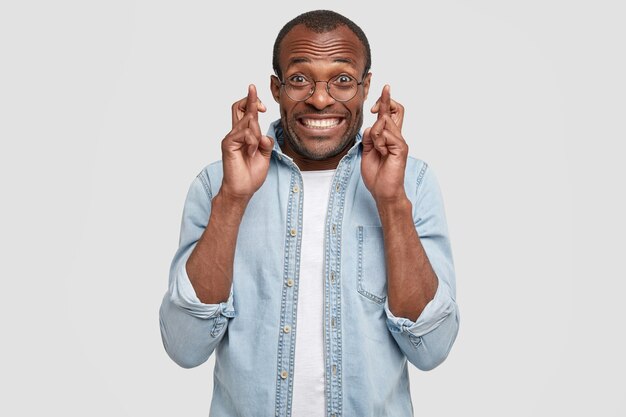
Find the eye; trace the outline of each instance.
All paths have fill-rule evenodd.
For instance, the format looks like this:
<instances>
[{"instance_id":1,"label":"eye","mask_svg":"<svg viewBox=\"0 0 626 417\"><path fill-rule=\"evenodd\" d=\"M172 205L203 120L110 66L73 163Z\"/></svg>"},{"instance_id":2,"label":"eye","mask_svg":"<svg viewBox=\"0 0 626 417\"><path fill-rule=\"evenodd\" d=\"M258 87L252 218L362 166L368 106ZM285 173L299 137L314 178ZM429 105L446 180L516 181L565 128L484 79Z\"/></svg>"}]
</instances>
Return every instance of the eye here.
<instances>
[{"instance_id":1,"label":"eye","mask_svg":"<svg viewBox=\"0 0 626 417\"><path fill-rule=\"evenodd\" d=\"M339 84L340 85L345 84L349 84L353 82L354 82L355 79L350 76L346 74L342 74L338 76L333 80L334 85L335 84Z\"/></svg>"},{"instance_id":2,"label":"eye","mask_svg":"<svg viewBox=\"0 0 626 417\"><path fill-rule=\"evenodd\" d=\"M309 84L309 83L308 79L304 76L299 74L297 74L290 76L287 80L289 84L296 86L304 86Z\"/></svg>"}]
</instances>

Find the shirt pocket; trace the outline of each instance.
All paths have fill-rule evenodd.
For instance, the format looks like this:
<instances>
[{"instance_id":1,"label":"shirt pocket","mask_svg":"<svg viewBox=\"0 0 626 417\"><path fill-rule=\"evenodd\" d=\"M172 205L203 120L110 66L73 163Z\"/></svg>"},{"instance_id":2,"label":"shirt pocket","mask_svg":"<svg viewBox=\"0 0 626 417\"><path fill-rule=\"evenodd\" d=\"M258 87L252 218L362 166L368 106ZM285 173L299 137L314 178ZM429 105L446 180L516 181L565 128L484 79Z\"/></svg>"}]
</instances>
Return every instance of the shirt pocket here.
<instances>
[{"instance_id":1,"label":"shirt pocket","mask_svg":"<svg viewBox=\"0 0 626 417\"><path fill-rule=\"evenodd\" d=\"M387 281L384 246L382 226L363 226L359 225L357 229L358 254L357 279L357 290L363 296L379 304L383 304L386 298L387 292Z\"/></svg>"}]
</instances>

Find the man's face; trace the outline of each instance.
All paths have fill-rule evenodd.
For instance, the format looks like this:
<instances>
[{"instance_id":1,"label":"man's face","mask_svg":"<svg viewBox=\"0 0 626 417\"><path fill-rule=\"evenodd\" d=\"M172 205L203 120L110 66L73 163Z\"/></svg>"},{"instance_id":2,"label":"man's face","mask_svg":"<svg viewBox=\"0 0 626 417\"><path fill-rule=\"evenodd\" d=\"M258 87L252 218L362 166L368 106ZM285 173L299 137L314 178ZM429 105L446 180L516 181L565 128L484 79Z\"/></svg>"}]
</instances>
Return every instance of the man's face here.
<instances>
[{"instance_id":1,"label":"man's face","mask_svg":"<svg viewBox=\"0 0 626 417\"><path fill-rule=\"evenodd\" d=\"M274 98L280 105L281 118L285 133L286 146L305 159L315 161L325 160L346 152L363 124L363 105L368 93L371 74L367 74L362 85L357 86L356 95L348 101L337 101L328 94L325 82L317 82L314 94L303 102L294 101L286 94L277 77L272 76L271 87ZM316 33L307 29L304 25L297 25L285 36L281 43L279 61L284 81L303 75L310 80L325 81L345 73L360 83L365 67L365 51L363 45L354 33L345 26L338 26L335 30L324 33Z\"/></svg>"}]
</instances>

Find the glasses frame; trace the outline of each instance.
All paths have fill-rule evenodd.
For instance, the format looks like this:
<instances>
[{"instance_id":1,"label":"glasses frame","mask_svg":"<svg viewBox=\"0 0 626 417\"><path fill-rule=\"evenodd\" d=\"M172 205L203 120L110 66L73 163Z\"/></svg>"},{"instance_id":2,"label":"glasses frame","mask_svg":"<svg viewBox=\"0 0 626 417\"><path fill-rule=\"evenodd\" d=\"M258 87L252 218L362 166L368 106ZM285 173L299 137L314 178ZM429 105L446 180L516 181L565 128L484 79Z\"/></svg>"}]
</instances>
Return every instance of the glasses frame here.
<instances>
[{"instance_id":1,"label":"glasses frame","mask_svg":"<svg viewBox=\"0 0 626 417\"><path fill-rule=\"evenodd\" d=\"M280 85L284 90L286 95L292 100L296 102L303 102L307 100L312 97L315 92L317 87L317 83L322 82L326 82L326 91L328 95L336 101L341 102L347 102L353 99L357 94L358 90L358 86L362 85L367 74L364 74L361 79L361 81L357 82L357 87L353 96L346 100L340 100L336 98L331 94L330 89L329 82L334 79L342 75L350 75L348 74L338 74L325 81L323 80L312 80L312 86L310 91L308 95L303 99L297 100L291 97L288 93L285 87L286 84L284 80L280 80Z\"/></svg>"}]
</instances>

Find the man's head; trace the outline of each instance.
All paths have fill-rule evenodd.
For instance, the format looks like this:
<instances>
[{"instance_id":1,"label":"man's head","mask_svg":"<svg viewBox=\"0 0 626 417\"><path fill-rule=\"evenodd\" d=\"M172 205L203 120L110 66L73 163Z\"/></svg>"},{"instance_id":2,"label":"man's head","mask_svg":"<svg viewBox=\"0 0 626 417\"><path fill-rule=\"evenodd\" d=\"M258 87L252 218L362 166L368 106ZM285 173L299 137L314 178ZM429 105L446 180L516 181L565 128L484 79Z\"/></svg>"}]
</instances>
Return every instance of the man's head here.
<instances>
[{"instance_id":1,"label":"man's head","mask_svg":"<svg viewBox=\"0 0 626 417\"><path fill-rule=\"evenodd\" d=\"M285 135L284 151L310 161L338 160L349 148L363 123L363 104L367 96L371 75L369 71L371 61L369 44L362 30L348 19L334 12L321 10L305 13L288 22L279 33L274 46L273 64L276 75L271 77L271 87L274 99L280 104L281 117Z\"/></svg>"}]
</instances>

